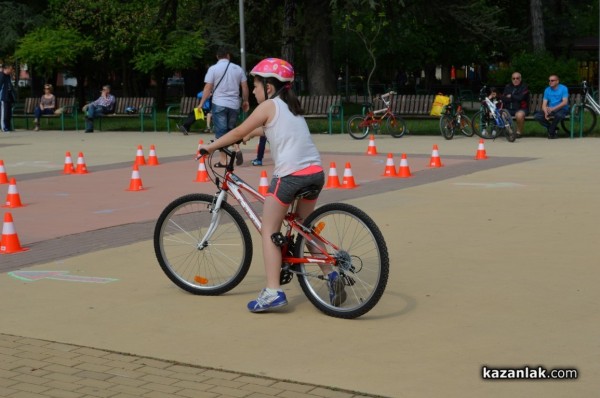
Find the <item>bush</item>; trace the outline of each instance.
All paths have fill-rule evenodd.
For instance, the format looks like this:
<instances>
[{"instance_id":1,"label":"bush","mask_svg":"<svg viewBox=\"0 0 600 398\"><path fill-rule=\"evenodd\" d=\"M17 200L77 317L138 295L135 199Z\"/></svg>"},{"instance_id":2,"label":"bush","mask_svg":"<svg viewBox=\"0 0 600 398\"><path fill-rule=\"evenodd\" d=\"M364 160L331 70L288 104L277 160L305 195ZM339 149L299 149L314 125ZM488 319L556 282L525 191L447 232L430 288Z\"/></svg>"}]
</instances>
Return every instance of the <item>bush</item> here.
<instances>
[{"instance_id":1,"label":"bush","mask_svg":"<svg viewBox=\"0 0 600 398\"><path fill-rule=\"evenodd\" d=\"M572 86L579 85L578 66L577 61L573 59L569 60L563 58L557 59L547 53L538 54L528 53L522 53L512 59L510 66L499 69L490 73L490 84L498 85L496 87L504 87L507 83L511 81L511 74L515 71L519 71L523 77L523 81L529 86L531 92L536 93L541 93L548 85L548 77L553 74L558 75L562 84Z\"/></svg>"}]
</instances>

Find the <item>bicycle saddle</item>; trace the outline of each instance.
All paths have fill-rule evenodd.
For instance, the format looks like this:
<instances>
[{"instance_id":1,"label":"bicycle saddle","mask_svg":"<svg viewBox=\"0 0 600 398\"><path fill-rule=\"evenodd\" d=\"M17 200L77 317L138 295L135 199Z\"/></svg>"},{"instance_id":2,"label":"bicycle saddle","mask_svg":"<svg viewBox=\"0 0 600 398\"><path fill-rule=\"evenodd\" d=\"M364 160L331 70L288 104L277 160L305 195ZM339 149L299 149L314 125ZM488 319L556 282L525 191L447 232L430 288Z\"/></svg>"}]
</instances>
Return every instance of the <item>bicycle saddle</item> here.
<instances>
[{"instance_id":1,"label":"bicycle saddle","mask_svg":"<svg viewBox=\"0 0 600 398\"><path fill-rule=\"evenodd\" d=\"M318 186L314 185L311 185L301 189L296 193L295 197L297 198L301 198L317 194L320 190Z\"/></svg>"}]
</instances>

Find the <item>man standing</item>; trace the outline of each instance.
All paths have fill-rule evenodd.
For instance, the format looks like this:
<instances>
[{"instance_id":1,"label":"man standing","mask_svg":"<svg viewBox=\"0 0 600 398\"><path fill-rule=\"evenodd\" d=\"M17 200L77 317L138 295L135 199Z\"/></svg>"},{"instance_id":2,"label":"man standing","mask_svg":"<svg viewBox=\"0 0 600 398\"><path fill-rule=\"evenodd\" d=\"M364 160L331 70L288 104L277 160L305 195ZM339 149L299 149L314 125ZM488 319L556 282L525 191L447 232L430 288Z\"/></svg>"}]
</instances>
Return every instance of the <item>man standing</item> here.
<instances>
[{"instance_id":1,"label":"man standing","mask_svg":"<svg viewBox=\"0 0 600 398\"><path fill-rule=\"evenodd\" d=\"M236 127L240 106L240 86L242 94L242 103L241 107L244 112L249 111L249 92L246 75L241 67L231 62L231 54L226 48L220 47L217 53L218 62L209 68L205 77L205 85L203 91L203 95L198 106L200 111L208 98L212 97L212 122L215 135L217 139L224 135ZM241 165L244 161L238 145L235 145L236 154L236 164ZM226 167L226 156L222 151L220 155L220 160L214 167Z\"/></svg>"},{"instance_id":2,"label":"man standing","mask_svg":"<svg viewBox=\"0 0 600 398\"><path fill-rule=\"evenodd\" d=\"M530 93L528 87L522 80L521 74L518 72L513 72L511 79L511 83L507 84L503 92L501 99L503 102L503 109L507 109L512 116L515 117L517 126L516 138L520 138L524 130L525 116L527 116L529 112Z\"/></svg>"},{"instance_id":3,"label":"man standing","mask_svg":"<svg viewBox=\"0 0 600 398\"><path fill-rule=\"evenodd\" d=\"M556 131L557 125L568 115L569 109L568 99L569 95L567 87L559 83L559 79L557 75L551 75L549 78L549 87L546 88L544 92L541 111L536 112L535 119L547 129L549 139L553 139L557 138ZM549 120L553 117L552 121Z\"/></svg>"},{"instance_id":4,"label":"man standing","mask_svg":"<svg viewBox=\"0 0 600 398\"><path fill-rule=\"evenodd\" d=\"M2 131L7 133L12 130L12 107L16 99L16 94L12 82L12 77L13 69L12 65L3 65L3 72L0 77L0 97L1 101L0 108L0 122Z\"/></svg>"},{"instance_id":5,"label":"man standing","mask_svg":"<svg viewBox=\"0 0 600 398\"><path fill-rule=\"evenodd\" d=\"M85 133L93 133L94 129L93 120L106 114L114 113L115 109L116 101L115 97L110 93L111 88L108 84L102 87L101 94L99 98L86 106L84 110L86 113L85 121L86 125Z\"/></svg>"}]
</instances>

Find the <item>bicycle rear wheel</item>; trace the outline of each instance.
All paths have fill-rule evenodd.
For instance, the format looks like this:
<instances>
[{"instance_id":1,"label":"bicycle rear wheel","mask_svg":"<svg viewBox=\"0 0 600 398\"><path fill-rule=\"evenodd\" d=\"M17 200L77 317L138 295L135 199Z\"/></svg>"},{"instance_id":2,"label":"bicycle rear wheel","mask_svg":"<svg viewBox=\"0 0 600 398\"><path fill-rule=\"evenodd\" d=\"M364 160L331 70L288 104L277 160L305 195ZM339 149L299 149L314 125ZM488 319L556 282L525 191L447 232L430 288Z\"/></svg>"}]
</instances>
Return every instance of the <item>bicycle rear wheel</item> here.
<instances>
[{"instance_id":1,"label":"bicycle rear wheel","mask_svg":"<svg viewBox=\"0 0 600 398\"><path fill-rule=\"evenodd\" d=\"M387 120L386 125L386 131L390 133L394 138L401 138L407 131L406 124L404 120L398 115L395 114Z\"/></svg>"},{"instance_id":2,"label":"bicycle rear wheel","mask_svg":"<svg viewBox=\"0 0 600 398\"><path fill-rule=\"evenodd\" d=\"M462 134L468 137L472 137L474 135L474 131L471 119L466 115L466 114L462 113L461 114L456 116L457 120L460 116L460 120L458 124L460 130Z\"/></svg>"},{"instance_id":3,"label":"bicycle rear wheel","mask_svg":"<svg viewBox=\"0 0 600 398\"><path fill-rule=\"evenodd\" d=\"M473 117L472 121L472 125L474 133L480 137L486 139L493 139L497 137L496 125L494 121L488 116L486 111L478 111Z\"/></svg>"},{"instance_id":4,"label":"bicycle rear wheel","mask_svg":"<svg viewBox=\"0 0 600 398\"><path fill-rule=\"evenodd\" d=\"M450 140L453 138L454 134L454 118L450 115L446 115L445 113L440 119L440 131L442 135L446 140Z\"/></svg>"},{"instance_id":5,"label":"bicycle rear wheel","mask_svg":"<svg viewBox=\"0 0 600 398\"><path fill-rule=\"evenodd\" d=\"M348 132L352 138L357 139L364 139L368 135L370 128L370 124L365 118L365 116L359 115L353 115L348 121L347 126Z\"/></svg>"},{"instance_id":6,"label":"bicycle rear wheel","mask_svg":"<svg viewBox=\"0 0 600 398\"><path fill-rule=\"evenodd\" d=\"M165 208L159 217L154 230L154 246L157 259L162 269L169 279L182 289L198 295L219 295L232 289L240 283L247 273L251 263L253 252L252 239L247 226L240 214L230 204L223 202L218 213L213 213L215 197L207 194L189 194L176 199ZM201 247L200 243L205 237L214 217L218 218L215 230Z\"/></svg>"},{"instance_id":7,"label":"bicycle rear wheel","mask_svg":"<svg viewBox=\"0 0 600 398\"><path fill-rule=\"evenodd\" d=\"M597 116L595 112L590 105L586 104L583 109L583 121L581 126L583 133L587 135L593 131L597 121ZM581 107L577 107L574 112L574 135L579 134L580 124L579 114L581 111ZM570 119L562 119L561 124L562 128L570 135L571 127L571 123Z\"/></svg>"},{"instance_id":8,"label":"bicycle rear wheel","mask_svg":"<svg viewBox=\"0 0 600 398\"><path fill-rule=\"evenodd\" d=\"M307 298L321 311L330 316L348 319L356 318L368 312L377 304L384 292L389 274L389 260L387 248L382 234L376 224L366 213L351 205L339 203L330 203L316 209L306 220L305 225L309 227L320 224L320 235L333 245L327 248L329 253L335 256L338 260L334 269L342 277L344 293L341 303L332 303L327 277L323 273L318 265L314 263L303 264L299 267L301 272L297 277L300 285ZM295 256L301 258L310 253L305 239L299 234L295 247Z\"/></svg>"}]
</instances>

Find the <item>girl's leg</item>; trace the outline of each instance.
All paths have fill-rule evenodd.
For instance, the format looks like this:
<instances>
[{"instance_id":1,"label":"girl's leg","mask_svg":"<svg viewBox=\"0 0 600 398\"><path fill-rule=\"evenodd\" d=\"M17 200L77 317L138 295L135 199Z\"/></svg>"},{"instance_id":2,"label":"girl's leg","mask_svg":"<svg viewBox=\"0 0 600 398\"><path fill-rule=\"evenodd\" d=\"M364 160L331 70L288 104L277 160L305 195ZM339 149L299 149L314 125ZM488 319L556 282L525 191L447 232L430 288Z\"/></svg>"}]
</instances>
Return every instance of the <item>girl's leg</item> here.
<instances>
[{"instance_id":1,"label":"girl's leg","mask_svg":"<svg viewBox=\"0 0 600 398\"><path fill-rule=\"evenodd\" d=\"M265 267L265 271L267 283L267 288L276 289L280 289L280 273L282 262L281 248L274 244L271 237L274 233L280 232L282 223L289 206L284 205L270 195L266 197L263 209L262 230L262 242Z\"/></svg>"}]
</instances>

